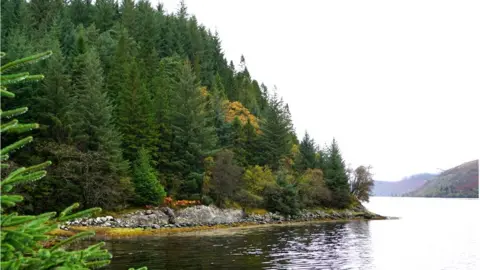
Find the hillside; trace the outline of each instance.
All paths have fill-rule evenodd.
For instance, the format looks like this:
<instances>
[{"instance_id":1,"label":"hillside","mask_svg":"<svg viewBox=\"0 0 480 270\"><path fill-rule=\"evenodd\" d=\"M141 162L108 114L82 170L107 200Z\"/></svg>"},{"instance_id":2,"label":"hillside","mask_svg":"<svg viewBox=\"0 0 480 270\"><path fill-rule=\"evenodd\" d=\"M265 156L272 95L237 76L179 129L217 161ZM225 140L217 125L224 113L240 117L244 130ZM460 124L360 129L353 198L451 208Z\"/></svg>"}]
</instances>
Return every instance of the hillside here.
<instances>
[{"instance_id":1,"label":"hillside","mask_svg":"<svg viewBox=\"0 0 480 270\"><path fill-rule=\"evenodd\" d=\"M405 196L420 197L467 198L479 198L479 184L478 180L479 172L479 160L472 160L474 161L467 162L445 171L428 182L416 190L405 195Z\"/></svg>"},{"instance_id":2,"label":"hillside","mask_svg":"<svg viewBox=\"0 0 480 270\"><path fill-rule=\"evenodd\" d=\"M398 196L415 190L425 184L428 180L432 179L436 175L427 173L423 173L421 174L416 174L405 178L399 181L391 182L393 181L376 181L373 190L373 196Z\"/></svg>"},{"instance_id":3,"label":"hillside","mask_svg":"<svg viewBox=\"0 0 480 270\"><path fill-rule=\"evenodd\" d=\"M30 214L64 210L76 201L81 208L98 207L110 211L131 207L159 206L177 200L182 204L200 203L225 207L233 204L287 214L297 213L302 209L316 207L344 208L351 205L347 170L338 143L334 140L322 149L306 131L304 137L298 139L288 103L277 92L250 75L244 55L237 64L226 58L219 34L203 26L181 0L177 11L167 14L162 5L145 0L105 1L47 1L4 0L1 6L1 17L2 62L9 63L31 55L44 59L26 69L31 74L44 74L44 80L26 85L20 84L9 87L15 98L1 100L2 111L26 107L29 111L18 119L22 123L38 123L40 127L32 144L17 153L10 161L14 165L29 166L48 159L52 162L47 175L39 185L22 184L11 190L26 197L17 211ZM11 145L17 140L14 136L2 136L1 145Z\"/></svg>"}]
</instances>

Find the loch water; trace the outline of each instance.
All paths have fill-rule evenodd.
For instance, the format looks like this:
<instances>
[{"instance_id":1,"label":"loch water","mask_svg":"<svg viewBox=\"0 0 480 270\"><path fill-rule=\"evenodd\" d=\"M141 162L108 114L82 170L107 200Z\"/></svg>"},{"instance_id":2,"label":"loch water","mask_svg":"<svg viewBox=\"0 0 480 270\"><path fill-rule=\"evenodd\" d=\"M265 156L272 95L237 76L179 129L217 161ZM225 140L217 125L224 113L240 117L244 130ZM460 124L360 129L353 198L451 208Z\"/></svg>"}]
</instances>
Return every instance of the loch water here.
<instances>
[{"instance_id":1,"label":"loch water","mask_svg":"<svg viewBox=\"0 0 480 270\"><path fill-rule=\"evenodd\" d=\"M408 270L480 270L480 199L402 198L398 197L373 197L366 206L369 210L382 215L399 217L399 219L389 220L334 222L215 231L187 235L146 238L138 238L107 241L107 247L114 255L110 269L127 269L131 267L148 266L149 270L160 269L317 269Z\"/></svg>"}]
</instances>

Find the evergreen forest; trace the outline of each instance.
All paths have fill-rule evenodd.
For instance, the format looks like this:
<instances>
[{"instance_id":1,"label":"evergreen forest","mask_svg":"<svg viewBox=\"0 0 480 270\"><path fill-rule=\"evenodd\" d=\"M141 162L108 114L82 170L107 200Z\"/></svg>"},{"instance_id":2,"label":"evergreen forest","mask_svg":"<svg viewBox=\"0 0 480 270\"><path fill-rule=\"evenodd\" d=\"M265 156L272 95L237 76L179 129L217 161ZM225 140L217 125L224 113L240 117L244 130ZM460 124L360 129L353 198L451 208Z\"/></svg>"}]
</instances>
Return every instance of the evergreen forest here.
<instances>
[{"instance_id":1,"label":"evergreen forest","mask_svg":"<svg viewBox=\"0 0 480 270\"><path fill-rule=\"evenodd\" d=\"M166 197L182 200L195 200L221 207L261 208L293 216L301 209L320 207L347 208L358 199L368 200L368 192L358 195L358 188L352 189L351 174L372 178L364 169L352 171L347 168L337 141L333 140L322 147L306 132L301 139L297 137L288 104L272 89L250 75L243 55L237 65L225 57L221 44L220 33L215 33L201 25L182 2L174 13L166 13L161 4L154 6L147 0L70 0L3 0L1 6L1 50L6 53L1 62L8 62L49 50L53 52L49 58L32 65L20 66L21 71L45 75L42 81L14 84L8 90L16 94L15 99L2 99L2 111L25 106L30 112L19 117L20 122L38 122L39 128L30 132L36 140L18 151L8 162L9 168L1 171L4 176L19 167L38 164L47 160L52 161L43 180L17 185L14 192L24 197L24 201L16 205L16 211L28 214L37 214L49 211L61 211L78 201L80 210L95 207L115 211L130 207L161 205ZM1 145L9 145L15 140L2 135Z\"/></svg>"}]
</instances>

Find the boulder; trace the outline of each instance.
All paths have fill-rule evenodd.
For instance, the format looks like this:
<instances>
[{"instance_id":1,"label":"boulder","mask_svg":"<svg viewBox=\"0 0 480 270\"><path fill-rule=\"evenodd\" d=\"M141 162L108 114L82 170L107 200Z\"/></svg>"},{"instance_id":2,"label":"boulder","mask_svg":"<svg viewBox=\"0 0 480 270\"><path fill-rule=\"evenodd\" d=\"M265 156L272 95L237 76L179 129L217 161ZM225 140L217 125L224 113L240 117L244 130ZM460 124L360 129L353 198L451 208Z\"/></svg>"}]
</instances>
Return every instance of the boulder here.
<instances>
[{"instance_id":1,"label":"boulder","mask_svg":"<svg viewBox=\"0 0 480 270\"><path fill-rule=\"evenodd\" d=\"M215 206L208 206L200 205L186 208L181 210L177 213L177 223L197 223L220 224L228 224L241 221L243 217L243 211L240 209L221 209Z\"/></svg>"},{"instance_id":2,"label":"boulder","mask_svg":"<svg viewBox=\"0 0 480 270\"><path fill-rule=\"evenodd\" d=\"M160 209L167 217L168 215L168 223L171 224L175 224L176 222L176 217L174 212L171 208L167 207L164 207Z\"/></svg>"}]
</instances>

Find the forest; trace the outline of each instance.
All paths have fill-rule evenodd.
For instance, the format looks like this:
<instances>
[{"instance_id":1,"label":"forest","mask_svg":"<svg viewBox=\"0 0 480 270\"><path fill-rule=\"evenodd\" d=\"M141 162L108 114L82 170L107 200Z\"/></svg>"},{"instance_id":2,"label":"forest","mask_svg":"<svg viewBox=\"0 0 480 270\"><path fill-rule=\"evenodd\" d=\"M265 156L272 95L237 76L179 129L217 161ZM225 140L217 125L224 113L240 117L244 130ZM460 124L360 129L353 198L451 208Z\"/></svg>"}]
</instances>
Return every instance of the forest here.
<instances>
[{"instance_id":1,"label":"forest","mask_svg":"<svg viewBox=\"0 0 480 270\"><path fill-rule=\"evenodd\" d=\"M36 140L22 149L9 161L10 169L1 171L6 175L20 164L29 166L48 160L53 161L44 180L18 185L15 191L26 199L16 207L18 212L35 214L62 210L78 201L81 208L99 207L110 210L118 210L132 206L161 205L167 196L176 200L195 200L221 207L262 208L274 212L293 215L301 209L319 207L347 208L356 200L367 200L373 182L368 167L361 166L355 170L348 169L335 139L322 149L306 131L301 141L296 135L288 105L276 92L250 76L244 56L237 66L224 56L219 33L213 33L201 25L182 2L175 13L166 13L161 4L155 7L147 0L97 0L93 3L89 0L3 0L1 7L1 31L2 51L7 53L1 62L8 62L30 55L50 50L54 53L46 60L24 67L32 74L45 74L42 81L14 85L8 89L16 94L16 99L2 99L2 110L24 106L30 111L19 118L22 122L38 122L41 128L32 132ZM12 143L12 138L1 136L2 146Z\"/></svg>"}]
</instances>

